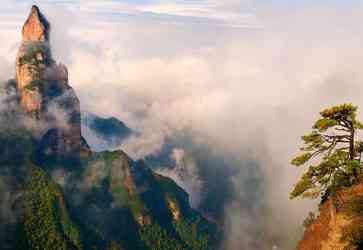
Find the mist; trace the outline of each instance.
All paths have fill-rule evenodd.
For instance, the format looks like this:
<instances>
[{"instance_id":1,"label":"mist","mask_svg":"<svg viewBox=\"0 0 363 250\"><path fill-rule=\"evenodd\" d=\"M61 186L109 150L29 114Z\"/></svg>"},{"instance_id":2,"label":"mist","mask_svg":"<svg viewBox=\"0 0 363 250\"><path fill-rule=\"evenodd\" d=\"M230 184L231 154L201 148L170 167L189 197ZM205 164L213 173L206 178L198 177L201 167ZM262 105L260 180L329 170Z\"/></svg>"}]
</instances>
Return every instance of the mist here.
<instances>
[{"instance_id":1,"label":"mist","mask_svg":"<svg viewBox=\"0 0 363 250\"><path fill-rule=\"evenodd\" d=\"M363 108L362 90L363 38L361 6L352 4L346 6L309 4L302 6L276 6L248 1L226 1L224 8L228 14L234 6L247 17L242 21L222 18L214 19L210 16L193 18L173 12L169 15L160 15L160 9L148 9L158 13L153 15L137 10L128 12L123 9L120 15L105 16L107 9L90 6L75 8L66 5L54 6L45 2L41 6L53 25L52 41L54 57L68 66L70 81L80 99L83 110L103 116L115 116L136 132L119 147L135 159L160 156L165 151L181 150L187 153L196 169L188 181L197 180L199 188L188 188L195 185L173 178L190 193L194 205L207 216L211 216L221 223L226 233L223 245L227 250L293 249L301 235L303 219L314 206L310 201L289 200L288 194L302 171L294 168L288 164L300 146L300 136L309 131L320 110L335 104L350 102ZM10 23L14 17L4 17L9 21L0 36L4 43L0 51L0 64L4 77L11 78L16 45L20 40L21 22ZM19 4L19 8L15 15L25 17L28 13L28 4ZM177 164L169 153L171 166L154 166L155 168L168 167L174 171ZM168 176L176 175L169 170Z\"/></svg>"}]
</instances>

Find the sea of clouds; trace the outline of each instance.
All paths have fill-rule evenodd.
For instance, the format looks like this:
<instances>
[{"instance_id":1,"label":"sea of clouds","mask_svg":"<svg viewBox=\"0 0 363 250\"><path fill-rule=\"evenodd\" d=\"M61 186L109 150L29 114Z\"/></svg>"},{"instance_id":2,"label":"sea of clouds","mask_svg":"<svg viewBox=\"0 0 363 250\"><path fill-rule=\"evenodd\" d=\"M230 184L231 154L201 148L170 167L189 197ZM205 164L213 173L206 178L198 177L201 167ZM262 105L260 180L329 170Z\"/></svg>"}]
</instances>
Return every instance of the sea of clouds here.
<instances>
[{"instance_id":1,"label":"sea of clouds","mask_svg":"<svg viewBox=\"0 0 363 250\"><path fill-rule=\"evenodd\" d=\"M191 193L193 204L208 215L221 215L225 233L224 247L229 250L292 249L301 235L301 222L311 208L311 202L290 201L287 194L302 171L290 166L289 162L300 146L300 136L310 129L320 110L331 105L351 102L363 108L363 73L363 21L361 5L349 3L343 6L337 3L296 5L279 3L275 5L252 1L209 1L184 1L140 4L92 1L61 1L51 4L47 1L37 1L53 25L52 38L54 57L68 66L71 82L81 101L82 109L104 116L115 116L137 132L120 146L135 159L162 153L168 141L173 140L170 157L180 169L180 154L187 155L190 178L184 183L179 174L170 170L159 170L172 177ZM0 79L12 78L16 49L19 44L21 26L31 4L27 1L16 2L5 0L2 11L9 13L1 17ZM220 201L221 212L210 211L206 207L214 196L207 190L213 190Z\"/></svg>"}]
</instances>

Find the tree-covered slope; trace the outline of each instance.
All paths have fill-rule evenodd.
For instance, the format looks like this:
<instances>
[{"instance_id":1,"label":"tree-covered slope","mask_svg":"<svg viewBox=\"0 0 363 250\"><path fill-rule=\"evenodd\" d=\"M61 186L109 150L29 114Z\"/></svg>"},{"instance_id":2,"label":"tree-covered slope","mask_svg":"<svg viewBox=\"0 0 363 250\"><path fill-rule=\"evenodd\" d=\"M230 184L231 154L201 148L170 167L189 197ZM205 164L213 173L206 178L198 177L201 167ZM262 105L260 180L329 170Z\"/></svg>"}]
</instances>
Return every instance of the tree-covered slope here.
<instances>
[{"instance_id":1,"label":"tree-covered slope","mask_svg":"<svg viewBox=\"0 0 363 250\"><path fill-rule=\"evenodd\" d=\"M80 163L63 162L56 158L38 163L38 142L25 129L9 130L0 135L2 145L0 159L0 203L10 203L7 208L16 210L12 215L15 219L6 218L9 226L6 238L0 242L4 249L105 249L118 247L122 249L196 249L212 249L216 241L216 228L190 207L188 194L170 179L156 174L142 161L135 162L121 151L93 153L81 159ZM5 194L10 192L12 200L4 200Z\"/></svg>"},{"instance_id":2,"label":"tree-covered slope","mask_svg":"<svg viewBox=\"0 0 363 250\"><path fill-rule=\"evenodd\" d=\"M133 132L130 128L126 126L123 122L114 117L104 118L96 115L89 112L82 112L82 127L83 133L90 144L90 146L99 149L99 148L103 149L116 148L120 146L124 140L128 138Z\"/></svg>"},{"instance_id":3,"label":"tree-covered slope","mask_svg":"<svg viewBox=\"0 0 363 250\"><path fill-rule=\"evenodd\" d=\"M30 14L22 30L23 39L16 61L16 78L0 86L0 119L0 249L32 250L37 249L105 250L110 249L138 250L165 249L196 250L213 249L218 241L216 227L190 207L188 194L173 181L156 174L142 161L134 161L122 151L106 152L92 152L81 133L80 106L77 96L69 84L67 67L56 63L52 56L50 42L50 26L37 6L33 6ZM119 135L131 132L115 119L108 120L98 119L96 123L90 126L107 136Z\"/></svg>"}]
</instances>

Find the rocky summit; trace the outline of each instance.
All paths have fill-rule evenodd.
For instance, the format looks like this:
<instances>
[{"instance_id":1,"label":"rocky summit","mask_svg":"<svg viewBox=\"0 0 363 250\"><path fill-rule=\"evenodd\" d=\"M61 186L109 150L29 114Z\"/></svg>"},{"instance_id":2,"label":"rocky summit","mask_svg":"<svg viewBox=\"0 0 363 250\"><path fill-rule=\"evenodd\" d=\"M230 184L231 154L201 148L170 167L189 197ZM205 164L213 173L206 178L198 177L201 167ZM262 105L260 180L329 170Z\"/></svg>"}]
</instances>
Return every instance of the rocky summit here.
<instances>
[{"instance_id":1,"label":"rocky summit","mask_svg":"<svg viewBox=\"0 0 363 250\"><path fill-rule=\"evenodd\" d=\"M81 127L80 122L81 118L79 101L74 91L70 86L68 82L68 69L62 64L57 64L52 56L51 47L49 40L50 34L50 25L37 6L33 6L30 14L22 29L22 43L19 49L16 61L16 88L20 101L21 108L28 114L36 119L52 124L51 126L46 128L48 132L44 141L50 144L44 147L46 154L62 157L70 157L77 158L81 149ZM54 121L62 120L62 122L54 122Z\"/></svg>"},{"instance_id":2,"label":"rocky summit","mask_svg":"<svg viewBox=\"0 0 363 250\"><path fill-rule=\"evenodd\" d=\"M23 41L26 42L45 42L49 40L50 26L49 22L46 19L42 14L37 6L33 6L31 10L31 12L24 26L22 31L23 37Z\"/></svg>"},{"instance_id":3,"label":"rocky summit","mask_svg":"<svg viewBox=\"0 0 363 250\"><path fill-rule=\"evenodd\" d=\"M92 152L81 134L81 119L80 104L76 94L69 84L67 67L57 63L52 57L50 39L50 25L37 6L33 6L30 14L23 27L22 40L16 60L16 78L1 85L0 92L7 95L0 111L0 121L2 125L0 135L0 250L31 250L36 249L59 250L172 250L201 250L214 249L218 246L220 234L216 225L207 220L189 205L189 195L172 180L154 173L144 161L135 161L122 151ZM106 136L112 135L115 127L124 132L124 126L113 119L99 122L89 127L105 132Z\"/></svg>"}]
</instances>

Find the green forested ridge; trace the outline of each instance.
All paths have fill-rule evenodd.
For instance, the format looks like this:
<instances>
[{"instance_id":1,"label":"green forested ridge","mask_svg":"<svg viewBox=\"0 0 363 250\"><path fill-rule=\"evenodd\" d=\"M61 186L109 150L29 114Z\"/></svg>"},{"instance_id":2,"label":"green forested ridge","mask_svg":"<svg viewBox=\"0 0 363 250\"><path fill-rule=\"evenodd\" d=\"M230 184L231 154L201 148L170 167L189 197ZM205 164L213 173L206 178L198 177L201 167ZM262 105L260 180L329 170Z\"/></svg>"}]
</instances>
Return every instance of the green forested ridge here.
<instances>
[{"instance_id":1,"label":"green forested ridge","mask_svg":"<svg viewBox=\"0 0 363 250\"><path fill-rule=\"evenodd\" d=\"M107 141L110 145L117 146L121 145L121 141L131 135L133 131L129 128L121 121L113 117L107 118L103 118L90 113L84 112L82 115L83 124L97 134L102 139Z\"/></svg>"},{"instance_id":2,"label":"green forested ridge","mask_svg":"<svg viewBox=\"0 0 363 250\"><path fill-rule=\"evenodd\" d=\"M105 250L198 249L213 249L216 230L215 226L202 218L189 204L188 195L172 181L157 175L142 161L134 161L121 151L96 153L91 151L81 134L81 121L79 100L68 82L68 70L52 58L50 42L50 25L37 6L32 6L30 14L23 27L23 37L16 61L16 79L0 85L1 102L0 117L0 250L67 250ZM116 139L117 143L133 132L115 118L98 120L89 127L111 142Z\"/></svg>"},{"instance_id":3,"label":"green forested ridge","mask_svg":"<svg viewBox=\"0 0 363 250\"><path fill-rule=\"evenodd\" d=\"M189 207L187 194L168 178L155 175L141 162L134 162L123 153L119 152L111 152L97 153L84 161L85 166L84 179L91 188L90 195L86 199L87 206L92 205L104 210L101 222L97 217L83 215L83 220L88 220L90 224L94 224L97 229L94 233L98 238L99 243L104 242L114 242L118 240L123 249L188 249L192 250L203 249L212 249L211 243L206 235L214 233L215 227L207 222L202 220L200 216ZM179 198L174 198L176 202L181 204L180 208L184 216L195 222L190 224L179 222L174 221L167 205L167 199L172 196ZM111 220L119 217L123 225ZM107 226L103 225L103 221L111 221ZM200 245L196 244L197 240L201 241ZM198 230L204 227L209 230ZM203 248L206 244L210 248ZM109 234L110 228L114 229ZM104 201L100 205L99 200ZM189 225L190 231L186 230ZM107 203L111 203L109 208Z\"/></svg>"},{"instance_id":4,"label":"green forested ridge","mask_svg":"<svg viewBox=\"0 0 363 250\"><path fill-rule=\"evenodd\" d=\"M93 153L78 164L70 165L66 161L63 167L61 161L49 159L45 162L38 162L37 140L32 137L30 132L25 129L10 130L0 134L0 142L5 146L0 148L0 181L1 189L10 189L17 198L13 205L18 212L18 220L8 227L11 238L12 249L98 249L102 250L111 249L135 250L168 249L199 250L214 249L216 227L203 219L197 212L190 208L187 193L179 187L170 179L154 174L142 161L134 162L127 155L120 151L112 152ZM52 177L55 171L63 171L70 177L68 182L58 185ZM176 205L181 217L176 220L173 216L169 204L170 200ZM0 204L2 191L0 190Z\"/></svg>"},{"instance_id":5,"label":"green forested ridge","mask_svg":"<svg viewBox=\"0 0 363 250\"><path fill-rule=\"evenodd\" d=\"M63 196L59 186L57 186L43 170L35 166L28 166L32 168L31 173L25 185L25 200L24 225L28 248L33 249L82 249L80 241L80 234L76 226L70 221Z\"/></svg>"}]
</instances>

